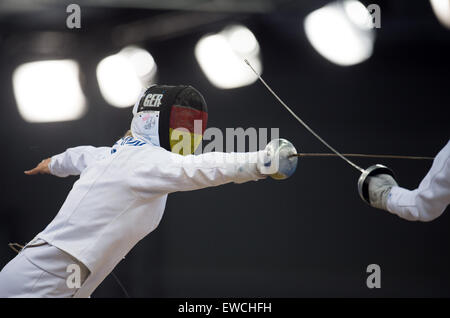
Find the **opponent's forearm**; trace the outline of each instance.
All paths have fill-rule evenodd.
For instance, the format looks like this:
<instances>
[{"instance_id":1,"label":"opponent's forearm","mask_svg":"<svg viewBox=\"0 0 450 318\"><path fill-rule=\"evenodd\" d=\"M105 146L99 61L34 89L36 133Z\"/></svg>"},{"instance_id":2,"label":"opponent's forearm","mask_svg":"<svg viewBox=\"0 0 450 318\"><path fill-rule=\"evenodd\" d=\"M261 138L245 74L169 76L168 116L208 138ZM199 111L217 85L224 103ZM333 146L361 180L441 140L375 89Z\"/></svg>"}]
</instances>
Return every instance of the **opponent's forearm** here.
<instances>
[{"instance_id":1,"label":"opponent's forearm","mask_svg":"<svg viewBox=\"0 0 450 318\"><path fill-rule=\"evenodd\" d=\"M387 209L391 212L396 214L403 218L410 220L429 221L433 220L441 215L450 203L450 141L437 155L430 170L422 181L417 189L411 191L400 187L393 187L390 192L387 202Z\"/></svg>"},{"instance_id":2,"label":"opponent's forearm","mask_svg":"<svg viewBox=\"0 0 450 318\"><path fill-rule=\"evenodd\" d=\"M412 221L421 221L426 222L431 221L439 217L450 203L450 188L448 188L446 192L442 190L432 187L425 189L416 189L411 191L400 187L393 187L390 192L387 202L387 210L390 212L395 214L404 219Z\"/></svg>"}]
</instances>

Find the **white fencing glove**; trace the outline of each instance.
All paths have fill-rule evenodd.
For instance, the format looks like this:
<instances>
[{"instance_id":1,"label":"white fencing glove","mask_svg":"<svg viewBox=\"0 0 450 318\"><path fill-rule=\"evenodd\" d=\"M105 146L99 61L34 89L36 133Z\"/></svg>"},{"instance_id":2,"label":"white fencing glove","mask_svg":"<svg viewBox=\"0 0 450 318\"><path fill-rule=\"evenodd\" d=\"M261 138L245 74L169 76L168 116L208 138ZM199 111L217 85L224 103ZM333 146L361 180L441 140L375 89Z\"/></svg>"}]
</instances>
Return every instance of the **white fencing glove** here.
<instances>
[{"instance_id":1,"label":"white fencing glove","mask_svg":"<svg viewBox=\"0 0 450 318\"><path fill-rule=\"evenodd\" d=\"M388 211L387 210L387 202L391 188L398 185L394 178L387 174L380 174L378 175L369 177L368 184L369 195L370 205L376 208Z\"/></svg>"},{"instance_id":2,"label":"white fencing glove","mask_svg":"<svg viewBox=\"0 0 450 318\"><path fill-rule=\"evenodd\" d=\"M291 156L297 153L296 149L290 142L285 139L274 139L268 143L264 150L260 152L260 156L258 159L257 168L261 174L268 175L274 179L279 180L286 179L292 175L296 170L298 159L296 156Z\"/></svg>"}]
</instances>

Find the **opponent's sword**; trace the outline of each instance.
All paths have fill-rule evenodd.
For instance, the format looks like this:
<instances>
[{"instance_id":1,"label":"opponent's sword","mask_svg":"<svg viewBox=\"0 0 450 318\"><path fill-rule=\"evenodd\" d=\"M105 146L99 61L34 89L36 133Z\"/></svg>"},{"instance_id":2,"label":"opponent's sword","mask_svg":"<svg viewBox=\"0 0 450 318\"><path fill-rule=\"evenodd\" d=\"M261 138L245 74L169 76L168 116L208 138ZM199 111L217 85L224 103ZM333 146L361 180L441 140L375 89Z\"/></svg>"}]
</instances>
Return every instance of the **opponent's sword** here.
<instances>
[{"instance_id":1,"label":"opponent's sword","mask_svg":"<svg viewBox=\"0 0 450 318\"><path fill-rule=\"evenodd\" d=\"M394 176L393 171L387 167L379 164L371 166L365 170L347 158L348 157L382 158L405 159L428 160L432 160L432 157L407 156L393 155L381 155L359 154L342 154L335 149L322 138L297 115L293 111L272 89L264 80L260 74L255 70L246 58L245 62L255 74L261 82L289 113L303 126L323 144L334 153L298 153L291 156L304 157L330 157L335 156L339 157L345 161L351 166L361 172L361 175L358 181L358 191L361 197L365 202L370 204L368 193L368 183L369 177L381 174L387 174Z\"/></svg>"}]
</instances>

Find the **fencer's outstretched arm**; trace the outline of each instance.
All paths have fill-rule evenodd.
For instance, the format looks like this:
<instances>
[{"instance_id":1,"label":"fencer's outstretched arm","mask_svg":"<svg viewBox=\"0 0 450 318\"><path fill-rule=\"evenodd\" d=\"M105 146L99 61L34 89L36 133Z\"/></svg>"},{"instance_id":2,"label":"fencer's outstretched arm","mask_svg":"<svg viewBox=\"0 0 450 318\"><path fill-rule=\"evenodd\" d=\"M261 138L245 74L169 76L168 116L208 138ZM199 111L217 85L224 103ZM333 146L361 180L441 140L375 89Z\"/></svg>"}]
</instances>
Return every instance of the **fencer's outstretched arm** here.
<instances>
[{"instance_id":1,"label":"fencer's outstretched arm","mask_svg":"<svg viewBox=\"0 0 450 318\"><path fill-rule=\"evenodd\" d=\"M275 179L286 179L294 173L297 163L297 158L292 156L296 151L292 144L282 138L270 142L265 149L257 152L239 153L212 152L199 155L193 155L183 156L166 151L160 148L148 148L148 154L142 153L141 163L137 164L132 180L134 180L132 186L136 192L143 194L156 192L167 193L193 190L220 185L232 182L239 183L266 178L270 176Z\"/></svg>"},{"instance_id":2,"label":"fencer's outstretched arm","mask_svg":"<svg viewBox=\"0 0 450 318\"><path fill-rule=\"evenodd\" d=\"M399 186L391 176L382 174L371 178L369 182L369 192L370 202L372 206L386 210L407 220L414 221L430 221L435 219L441 215L450 203L450 140L443 149L438 154L435 158L431 168L416 190L408 190Z\"/></svg>"},{"instance_id":3,"label":"fencer's outstretched arm","mask_svg":"<svg viewBox=\"0 0 450 318\"><path fill-rule=\"evenodd\" d=\"M80 175L81 173L87 166L96 161L104 158L110 153L111 147L78 146L79 147L69 148L64 152L60 154L52 156L48 166L49 172L53 175L60 177L66 177L70 175Z\"/></svg>"},{"instance_id":4,"label":"fencer's outstretched arm","mask_svg":"<svg viewBox=\"0 0 450 318\"><path fill-rule=\"evenodd\" d=\"M430 221L440 216L450 203L450 140L443 149L438 154L435 158L430 170L422 181L417 189L411 191L397 186L392 187L387 202L387 210L398 215L402 218L409 220Z\"/></svg>"},{"instance_id":5,"label":"fencer's outstretched arm","mask_svg":"<svg viewBox=\"0 0 450 318\"><path fill-rule=\"evenodd\" d=\"M257 152L247 153L230 153L214 152L197 155L182 156L161 149L157 153L149 154L150 159L145 163L138 165L134 172L133 179L132 177L134 190L142 195L155 192L168 193L180 191L187 191L210 187L233 182L238 183L265 178L266 176L260 173L257 168Z\"/></svg>"}]
</instances>

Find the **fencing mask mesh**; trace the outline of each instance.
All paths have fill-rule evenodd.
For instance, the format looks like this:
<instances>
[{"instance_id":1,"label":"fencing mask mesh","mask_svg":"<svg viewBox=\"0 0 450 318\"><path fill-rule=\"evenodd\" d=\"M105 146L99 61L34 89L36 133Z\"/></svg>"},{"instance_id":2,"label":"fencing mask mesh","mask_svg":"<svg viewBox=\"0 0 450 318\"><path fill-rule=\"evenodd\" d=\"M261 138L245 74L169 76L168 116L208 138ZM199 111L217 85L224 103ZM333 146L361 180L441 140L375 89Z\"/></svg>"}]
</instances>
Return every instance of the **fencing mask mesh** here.
<instances>
[{"instance_id":1,"label":"fencing mask mesh","mask_svg":"<svg viewBox=\"0 0 450 318\"><path fill-rule=\"evenodd\" d=\"M146 89L136 103L133 109L133 119L131 125L131 130L134 137L140 138L157 146L161 146L167 150L184 155L192 154L201 142L203 134L206 128L208 115L206 102L203 97L196 89L191 86L181 85L176 86L162 85L153 85Z\"/></svg>"}]
</instances>

